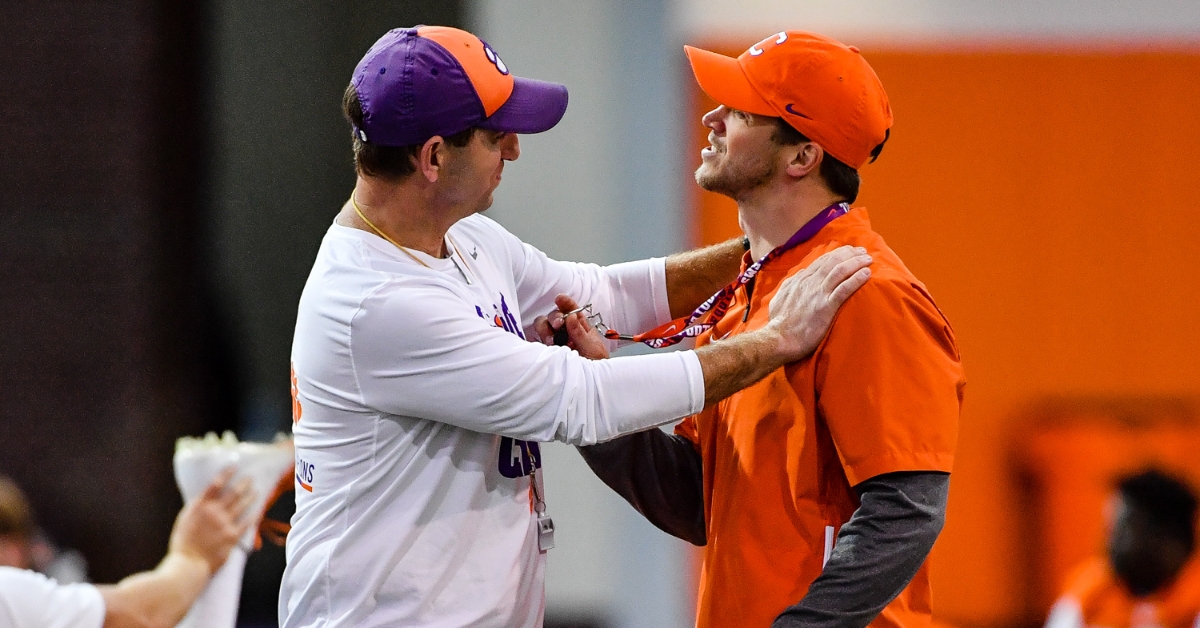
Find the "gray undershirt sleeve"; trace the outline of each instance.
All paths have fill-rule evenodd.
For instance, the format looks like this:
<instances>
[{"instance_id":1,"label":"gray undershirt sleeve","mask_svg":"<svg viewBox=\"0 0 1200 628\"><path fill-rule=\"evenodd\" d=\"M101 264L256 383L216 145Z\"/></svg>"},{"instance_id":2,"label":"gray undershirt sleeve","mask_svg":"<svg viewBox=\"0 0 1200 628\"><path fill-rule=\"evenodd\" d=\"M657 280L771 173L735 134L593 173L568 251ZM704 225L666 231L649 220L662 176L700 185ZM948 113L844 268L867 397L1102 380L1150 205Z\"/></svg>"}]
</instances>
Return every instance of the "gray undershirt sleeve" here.
<instances>
[{"instance_id":1,"label":"gray undershirt sleeve","mask_svg":"<svg viewBox=\"0 0 1200 628\"><path fill-rule=\"evenodd\" d=\"M600 444L576 448L597 476L658 528L676 537L702 547L706 542L701 456L691 442L682 436L666 433L657 428L628 435Z\"/></svg>"},{"instance_id":2,"label":"gray undershirt sleeve","mask_svg":"<svg viewBox=\"0 0 1200 628\"><path fill-rule=\"evenodd\" d=\"M840 531L829 561L802 601L780 613L772 628L854 628L866 626L906 587L925 560L943 525L949 485L949 474L938 472L898 472L875 477L854 487L860 498L860 506ZM706 544L703 514L702 467L699 454L686 438L650 430L594 446L577 448L597 476L661 530L698 545Z\"/></svg>"},{"instance_id":3,"label":"gray undershirt sleeve","mask_svg":"<svg viewBox=\"0 0 1200 628\"><path fill-rule=\"evenodd\" d=\"M949 474L938 472L897 472L878 476L855 486L861 505L839 532L831 556L822 573L813 583L804 598L778 616L771 628L859 628L867 626L909 583L925 560L943 526L949 485Z\"/></svg>"}]
</instances>

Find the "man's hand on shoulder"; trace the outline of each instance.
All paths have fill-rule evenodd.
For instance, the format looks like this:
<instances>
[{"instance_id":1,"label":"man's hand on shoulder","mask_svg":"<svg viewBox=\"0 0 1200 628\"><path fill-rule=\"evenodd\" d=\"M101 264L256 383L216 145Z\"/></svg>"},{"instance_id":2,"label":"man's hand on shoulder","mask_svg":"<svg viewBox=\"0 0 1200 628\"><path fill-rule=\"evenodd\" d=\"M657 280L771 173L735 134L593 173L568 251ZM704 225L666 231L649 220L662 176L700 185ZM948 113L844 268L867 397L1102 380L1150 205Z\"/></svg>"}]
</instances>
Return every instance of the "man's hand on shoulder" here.
<instances>
[{"instance_id":1,"label":"man's hand on shoulder","mask_svg":"<svg viewBox=\"0 0 1200 628\"><path fill-rule=\"evenodd\" d=\"M871 258L864 249L843 246L820 257L811 265L783 282L769 304L770 321L765 327L738 335L722 342L701 347L695 351L704 373L706 406L711 405L756 382L783 365L805 358L813 352L827 333L840 306L869 279Z\"/></svg>"},{"instance_id":2,"label":"man's hand on shoulder","mask_svg":"<svg viewBox=\"0 0 1200 628\"><path fill-rule=\"evenodd\" d=\"M872 259L863 248L843 246L821 256L809 266L782 282L769 304L770 320L765 329L773 330L779 337L778 347L786 363L804 358L813 352L827 333L841 305L870 278Z\"/></svg>"}]
</instances>

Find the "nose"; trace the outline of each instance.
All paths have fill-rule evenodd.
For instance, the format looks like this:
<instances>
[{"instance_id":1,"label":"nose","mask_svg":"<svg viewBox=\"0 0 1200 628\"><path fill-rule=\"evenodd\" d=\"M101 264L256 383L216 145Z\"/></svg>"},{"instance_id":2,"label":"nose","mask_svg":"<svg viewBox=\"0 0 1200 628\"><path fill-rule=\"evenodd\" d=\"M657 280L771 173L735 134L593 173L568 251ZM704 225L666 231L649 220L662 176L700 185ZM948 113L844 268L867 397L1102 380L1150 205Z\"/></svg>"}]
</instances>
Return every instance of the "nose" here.
<instances>
[{"instance_id":1,"label":"nose","mask_svg":"<svg viewBox=\"0 0 1200 628\"><path fill-rule=\"evenodd\" d=\"M727 114L728 110L724 105L720 105L716 108L706 113L702 118L702 124L719 134L724 133L724 121Z\"/></svg>"},{"instance_id":2,"label":"nose","mask_svg":"<svg viewBox=\"0 0 1200 628\"><path fill-rule=\"evenodd\" d=\"M519 158L520 152L519 140L517 134L513 133L508 133L501 141L501 156L504 161L514 161Z\"/></svg>"}]
</instances>

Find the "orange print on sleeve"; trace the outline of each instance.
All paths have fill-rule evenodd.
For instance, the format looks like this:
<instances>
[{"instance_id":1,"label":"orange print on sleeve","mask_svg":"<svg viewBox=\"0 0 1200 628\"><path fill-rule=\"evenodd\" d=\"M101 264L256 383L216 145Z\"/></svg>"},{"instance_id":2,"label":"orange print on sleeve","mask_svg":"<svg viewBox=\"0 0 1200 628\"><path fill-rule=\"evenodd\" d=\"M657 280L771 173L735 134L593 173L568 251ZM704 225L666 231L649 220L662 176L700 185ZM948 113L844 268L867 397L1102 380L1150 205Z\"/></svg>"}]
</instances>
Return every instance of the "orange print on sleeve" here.
<instances>
[{"instance_id":1,"label":"orange print on sleeve","mask_svg":"<svg viewBox=\"0 0 1200 628\"><path fill-rule=\"evenodd\" d=\"M293 423L296 424L301 420L303 408L298 398L297 378L295 374L294 365L293 363L290 367L291 393L292 403L292 413Z\"/></svg>"}]
</instances>

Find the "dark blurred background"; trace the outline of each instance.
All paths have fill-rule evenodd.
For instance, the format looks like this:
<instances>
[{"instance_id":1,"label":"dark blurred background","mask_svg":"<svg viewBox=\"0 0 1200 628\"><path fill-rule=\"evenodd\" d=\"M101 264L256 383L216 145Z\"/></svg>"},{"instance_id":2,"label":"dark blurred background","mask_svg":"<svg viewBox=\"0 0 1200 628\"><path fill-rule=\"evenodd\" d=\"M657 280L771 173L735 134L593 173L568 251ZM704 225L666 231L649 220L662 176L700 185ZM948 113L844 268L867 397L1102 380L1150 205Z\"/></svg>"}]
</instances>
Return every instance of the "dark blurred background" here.
<instances>
[{"instance_id":1,"label":"dark blurred background","mask_svg":"<svg viewBox=\"0 0 1200 628\"><path fill-rule=\"evenodd\" d=\"M11 0L0 4L0 345L0 473L11 475L28 493L40 523L56 542L86 555L92 580L107 583L154 565L164 552L170 523L181 504L169 463L175 437L212 430L236 430L242 438L265 439L289 428L288 360L296 303L323 231L354 184L346 128L340 121L340 95L359 56L388 28L417 22L460 25L460 3L450 0L387 2L108 0L101 2ZM281 551L271 548L252 557L243 615L273 623Z\"/></svg>"}]
</instances>

